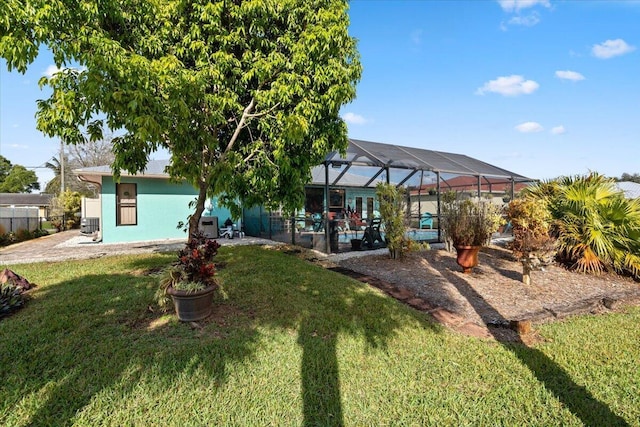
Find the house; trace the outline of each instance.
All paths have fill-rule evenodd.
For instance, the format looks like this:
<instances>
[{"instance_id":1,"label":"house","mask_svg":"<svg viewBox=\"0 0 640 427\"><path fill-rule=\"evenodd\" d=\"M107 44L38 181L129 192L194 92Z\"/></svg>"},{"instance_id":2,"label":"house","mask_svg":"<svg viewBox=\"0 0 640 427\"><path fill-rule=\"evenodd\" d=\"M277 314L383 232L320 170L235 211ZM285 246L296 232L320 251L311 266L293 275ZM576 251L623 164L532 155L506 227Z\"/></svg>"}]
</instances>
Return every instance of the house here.
<instances>
[{"instance_id":1,"label":"house","mask_svg":"<svg viewBox=\"0 0 640 427\"><path fill-rule=\"evenodd\" d=\"M164 239L187 238L184 230L177 225L181 222L186 223L193 210L188 205L197 198L197 190L187 182L175 183L169 182L169 176L164 171L169 162L163 159L149 162L144 172L133 176L123 171L119 182L115 181L110 166L89 167L75 170L74 173L82 180L96 184L99 189L99 199L90 201L97 206L93 212L99 212L98 222L100 239L105 243L131 242ZM213 199L210 210L205 211L204 216L220 218L222 223L231 216L228 209L221 207Z\"/></svg>"},{"instance_id":2,"label":"house","mask_svg":"<svg viewBox=\"0 0 640 427\"><path fill-rule=\"evenodd\" d=\"M53 195L44 193L37 194L29 193L0 193L0 227L6 232L21 229L26 229L32 231L40 227L40 223L49 217L50 208Z\"/></svg>"},{"instance_id":3,"label":"house","mask_svg":"<svg viewBox=\"0 0 640 427\"><path fill-rule=\"evenodd\" d=\"M471 176L476 183L489 179L500 182L512 189L519 184L533 180L467 156L382 143L350 139L346 153L329 152L322 163L312 169L312 181L306 188L306 205L293 217L286 217L281 211L271 211L259 206L245 207L242 219L237 217L247 235L270 238L287 242L300 243L302 238L308 238L312 246L330 252L330 235L338 226L342 231L349 226L345 218L355 214L364 222L376 216L379 207L375 194L376 183L385 182L415 188L422 188L426 182L449 182L453 176ZM99 185L100 196L97 202L100 214L99 225L102 241L108 243L185 237L184 232L176 228L179 221L186 222L192 211L188 204L196 198L197 191L186 182L172 183L165 171L168 161L150 161L143 173L133 175L123 172L119 182L114 181L110 166L94 167L74 170L80 179ZM210 207L204 214L203 220L209 223L215 218L219 225L231 216L228 209L220 206L215 199L206 204ZM428 239L439 239L438 231L432 231Z\"/></svg>"}]
</instances>

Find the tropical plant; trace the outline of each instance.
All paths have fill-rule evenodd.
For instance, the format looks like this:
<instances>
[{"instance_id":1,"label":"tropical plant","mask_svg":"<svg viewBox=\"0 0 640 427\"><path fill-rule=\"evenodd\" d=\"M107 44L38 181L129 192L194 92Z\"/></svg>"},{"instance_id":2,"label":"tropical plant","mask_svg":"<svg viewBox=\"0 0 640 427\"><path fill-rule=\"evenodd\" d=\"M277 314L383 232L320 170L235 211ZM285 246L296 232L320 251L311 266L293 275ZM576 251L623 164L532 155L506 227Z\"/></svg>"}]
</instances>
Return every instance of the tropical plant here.
<instances>
[{"instance_id":1,"label":"tropical plant","mask_svg":"<svg viewBox=\"0 0 640 427\"><path fill-rule=\"evenodd\" d=\"M391 258L397 258L401 257L408 247L409 240L406 236L406 222L405 218L406 210L406 191L403 187L399 187L388 183L378 183L376 189L376 195L379 201L380 215L384 225L385 239Z\"/></svg>"},{"instance_id":2,"label":"tropical plant","mask_svg":"<svg viewBox=\"0 0 640 427\"><path fill-rule=\"evenodd\" d=\"M482 246L487 244L493 234L499 227L504 222L497 206L488 201L481 200L475 201L468 199L461 199L457 193L453 192L448 192L443 194L442 199L442 214L441 223L446 239L450 240L454 247L463 246Z\"/></svg>"},{"instance_id":3,"label":"tropical plant","mask_svg":"<svg viewBox=\"0 0 640 427\"><path fill-rule=\"evenodd\" d=\"M8 282L0 284L0 318L5 316L18 309L23 306L25 301L20 288Z\"/></svg>"},{"instance_id":4,"label":"tropical plant","mask_svg":"<svg viewBox=\"0 0 640 427\"><path fill-rule=\"evenodd\" d=\"M615 185L614 180L593 172L585 176L562 177L550 182L536 184L523 193L525 196L546 203L553 218L552 232L557 238L558 260L572 269L583 272L596 273L611 270L621 273L628 273L640 278L640 200L628 200Z\"/></svg>"},{"instance_id":5,"label":"tropical plant","mask_svg":"<svg viewBox=\"0 0 640 427\"><path fill-rule=\"evenodd\" d=\"M59 137L68 144L83 143L85 128L91 140L98 140L111 130L122 132L112 140L115 158L112 167L116 178L122 169L134 174L145 169L150 153L162 148L170 152L171 161L167 171L174 180L186 180L199 190L189 223L189 237L196 231L207 199L217 195L239 217L240 206L265 205L291 212L304 204L304 185L311 179L311 168L321 162L328 151L347 149L347 126L339 115L341 106L354 99L361 70L355 39L349 36L348 0L309 1L305 0L179 1L128 1L108 2L89 0L54 8L47 2L30 3L28 8L13 0L0 23L0 56L6 59L8 68L24 72L35 59L41 46L51 49L56 65L63 69L49 78L43 77L40 83L52 89L50 98L38 101L37 125L46 135ZM62 68L69 63L78 64L78 68Z\"/></svg>"},{"instance_id":6,"label":"tropical plant","mask_svg":"<svg viewBox=\"0 0 640 427\"><path fill-rule=\"evenodd\" d=\"M66 229L70 229L79 225L79 216L77 215L81 210L82 195L80 193L67 189L58 196L53 197L51 201L51 207L52 225L53 225L60 230L64 227Z\"/></svg>"},{"instance_id":7,"label":"tropical plant","mask_svg":"<svg viewBox=\"0 0 640 427\"><path fill-rule=\"evenodd\" d=\"M167 293L167 289L171 287L176 290L182 290L188 292L193 292L204 289L211 286L217 286L215 279L216 268L213 259L216 256L221 245L215 240L208 239L202 232L196 232L183 248L178 252L176 261L170 268L166 269L160 281L160 285L155 297L159 306L164 309L168 308L169 299Z\"/></svg>"},{"instance_id":8,"label":"tropical plant","mask_svg":"<svg viewBox=\"0 0 640 427\"><path fill-rule=\"evenodd\" d=\"M523 265L523 271L522 282L528 286L531 282L531 271L542 269L553 260L555 254L554 247L554 240L550 234L552 218L549 211L543 203L530 199L519 198L510 202L506 209L507 218L511 224L514 238L511 244L511 248L514 254Z\"/></svg>"}]
</instances>

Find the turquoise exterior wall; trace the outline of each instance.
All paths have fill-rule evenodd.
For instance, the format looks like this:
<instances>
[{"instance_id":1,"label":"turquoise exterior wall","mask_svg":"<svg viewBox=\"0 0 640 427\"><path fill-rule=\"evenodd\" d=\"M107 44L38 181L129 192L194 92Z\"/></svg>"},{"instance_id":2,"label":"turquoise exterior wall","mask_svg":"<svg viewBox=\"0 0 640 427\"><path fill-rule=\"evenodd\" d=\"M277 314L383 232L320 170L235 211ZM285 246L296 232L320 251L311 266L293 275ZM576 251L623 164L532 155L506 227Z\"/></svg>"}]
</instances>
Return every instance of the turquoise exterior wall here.
<instances>
[{"instance_id":1,"label":"turquoise exterior wall","mask_svg":"<svg viewBox=\"0 0 640 427\"><path fill-rule=\"evenodd\" d=\"M180 184L170 183L165 179L122 177L120 183L137 183L137 225L116 226L116 185L112 177L103 177L102 190L102 239L104 243L130 242L174 238L186 238L186 233L177 227L179 221L187 222L188 215L192 212L188 205L198 195L194 187L188 184Z\"/></svg>"},{"instance_id":2,"label":"turquoise exterior wall","mask_svg":"<svg viewBox=\"0 0 640 427\"><path fill-rule=\"evenodd\" d=\"M196 189L188 183L172 183L167 179L127 177L122 177L120 183L137 183L137 225L116 226L116 184L111 177L103 177L102 184L102 242L107 243L134 242L139 241L181 238L187 239L186 233L176 227L180 221L186 223L193 210L188 204L195 199L197 195ZM209 211L205 210L202 217L217 216L219 227L223 226L225 220L231 216L230 211L226 208L217 205L217 198L212 198L213 209ZM240 220L233 221L240 226Z\"/></svg>"}]
</instances>

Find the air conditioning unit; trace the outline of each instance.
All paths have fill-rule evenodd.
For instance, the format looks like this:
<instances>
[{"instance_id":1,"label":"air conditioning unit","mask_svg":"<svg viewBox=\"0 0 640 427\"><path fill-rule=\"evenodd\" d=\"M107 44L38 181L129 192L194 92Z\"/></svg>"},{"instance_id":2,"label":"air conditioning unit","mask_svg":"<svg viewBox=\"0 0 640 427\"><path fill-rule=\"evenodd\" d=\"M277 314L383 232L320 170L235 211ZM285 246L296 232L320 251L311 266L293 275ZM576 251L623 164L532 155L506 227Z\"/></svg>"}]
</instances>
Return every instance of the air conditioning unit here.
<instances>
[{"instance_id":1,"label":"air conditioning unit","mask_svg":"<svg viewBox=\"0 0 640 427\"><path fill-rule=\"evenodd\" d=\"M99 230L99 218L92 217L88 218L86 217L81 219L81 226L80 230L81 234L89 235Z\"/></svg>"},{"instance_id":2,"label":"air conditioning unit","mask_svg":"<svg viewBox=\"0 0 640 427\"><path fill-rule=\"evenodd\" d=\"M214 216L201 216L199 224L199 229L207 238L216 239L219 237L218 230L218 217Z\"/></svg>"}]
</instances>

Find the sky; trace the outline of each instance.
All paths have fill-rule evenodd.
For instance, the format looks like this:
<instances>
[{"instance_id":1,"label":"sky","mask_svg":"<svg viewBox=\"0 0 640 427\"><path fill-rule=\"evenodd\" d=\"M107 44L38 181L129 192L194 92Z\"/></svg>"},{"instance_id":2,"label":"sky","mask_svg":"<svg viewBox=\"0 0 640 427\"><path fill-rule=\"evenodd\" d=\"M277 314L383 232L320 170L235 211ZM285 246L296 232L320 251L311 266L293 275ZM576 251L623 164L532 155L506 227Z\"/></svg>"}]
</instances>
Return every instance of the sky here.
<instances>
[{"instance_id":1,"label":"sky","mask_svg":"<svg viewBox=\"0 0 640 427\"><path fill-rule=\"evenodd\" d=\"M463 154L534 179L550 179L560 176L583 175L593 171L613 177L640 172L640 1L473 0L467 1L405 0L352 0L350 4L350 34L357 39L363 70L355 101L343 107L341 114L348 125L350 138ZM49 92L38 88L38 79L55 69L50 55L43 51L26 73L8 72L4 60L0 65L0 153L14 163L34 168L43 188L53 175L41 166L59 152L59 139L48 139L35 128L36 100L48 98Z\"/></svg>"}]
</instances>

